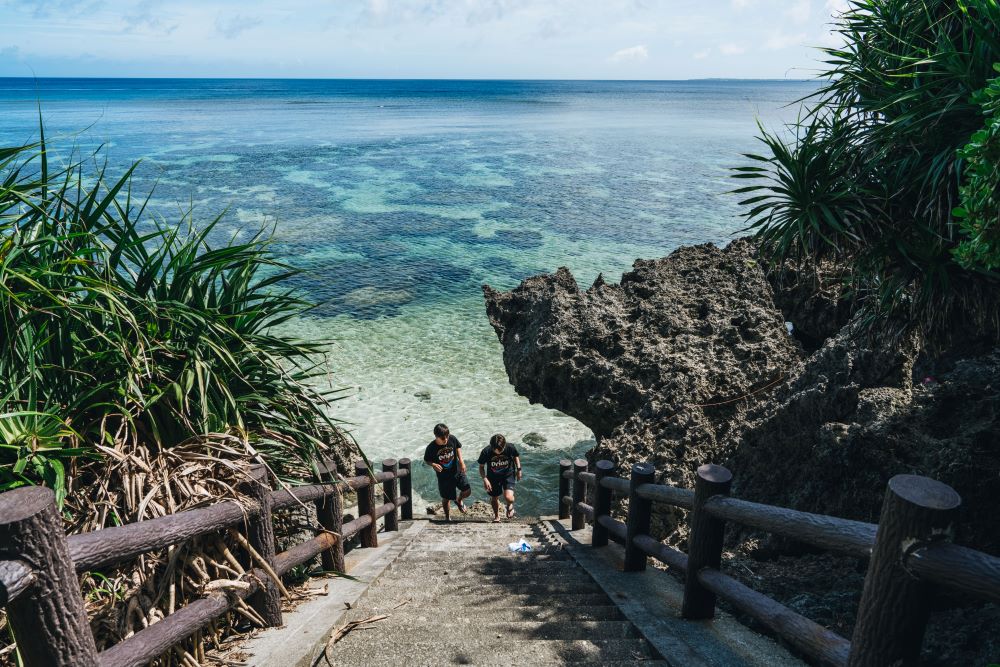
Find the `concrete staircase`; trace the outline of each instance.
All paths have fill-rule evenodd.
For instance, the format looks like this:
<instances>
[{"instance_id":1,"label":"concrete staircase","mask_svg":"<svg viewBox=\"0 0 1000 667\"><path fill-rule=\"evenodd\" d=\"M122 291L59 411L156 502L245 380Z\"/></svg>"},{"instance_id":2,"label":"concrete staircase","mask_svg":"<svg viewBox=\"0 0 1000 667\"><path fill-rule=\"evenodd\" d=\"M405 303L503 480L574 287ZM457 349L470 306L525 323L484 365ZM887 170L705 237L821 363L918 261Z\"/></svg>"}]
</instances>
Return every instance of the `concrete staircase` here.
<instances>
[{"instance_id":1,"label":"concrete staircase","mask_svg":"<svg viewBox=\"0 0 1000 667\"><path fill-rule=\"evenodd\" d=\"M644 572L622 572L623 548L613 543L599 549L592 548L590 527L571 532L569 522L551 518L494 524L462 516L453 524L422 520L402 523L398 532L379 533L379 547L349 551L346 558L351 579L312 579L310 586L323 592L285 613L283 627L269 629L248 640L242 648L245 664L257 667L312 667L357 665L434 666L460 664L489 665L671 665L677 667L805 667L778 643L745 627L721 609L711 621L686 621L680 615L684 586L678 579L651 566ZM507 544L524 538L534 549L529 553L510 553ZM352 628L352 623L385 616Z\"/></svg>"},{"instance_id":2,"label":"concrete staircase","mask_svg":"<svg viewBox=\"0 0 1000 667\"><path fill-rule=\"evenodd\" d=\"M542 521L495 524L470 520L428 525L373 584L341 623L385 615L389 618L368 624L368 629L355 629L329 648L327 655L333 665L443 665L447 664L524 665L602 664L607 665L666 665L654 647L646 640L599 584L571 556L565 542ZM510 553L507 544L524 538L534 549L529 553Z\"/></svg>"}]
</instances>

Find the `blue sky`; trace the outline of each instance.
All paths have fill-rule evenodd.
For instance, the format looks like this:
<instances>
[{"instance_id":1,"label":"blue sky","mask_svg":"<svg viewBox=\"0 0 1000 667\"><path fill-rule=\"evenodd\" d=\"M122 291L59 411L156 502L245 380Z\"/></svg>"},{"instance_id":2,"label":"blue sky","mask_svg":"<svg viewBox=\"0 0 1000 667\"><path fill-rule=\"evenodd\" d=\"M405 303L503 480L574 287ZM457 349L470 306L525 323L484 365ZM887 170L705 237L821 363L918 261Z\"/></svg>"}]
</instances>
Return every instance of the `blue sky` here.
<instances>
[{"instance_id":1,"label":"blue sky","mask_svg":"<svg viewBox=\"0 0 1000 667\"><path fill-rule=\"evenodd\" d=\"M0 76L110 76L271 77L679 79L713 77L766 78L808 78L814 73L817 54L811 47L833 43L829 28L832 15L844 8L845 0L285 0L276 3L253 0L0 0Z\"/></svg>"}]
</instances>

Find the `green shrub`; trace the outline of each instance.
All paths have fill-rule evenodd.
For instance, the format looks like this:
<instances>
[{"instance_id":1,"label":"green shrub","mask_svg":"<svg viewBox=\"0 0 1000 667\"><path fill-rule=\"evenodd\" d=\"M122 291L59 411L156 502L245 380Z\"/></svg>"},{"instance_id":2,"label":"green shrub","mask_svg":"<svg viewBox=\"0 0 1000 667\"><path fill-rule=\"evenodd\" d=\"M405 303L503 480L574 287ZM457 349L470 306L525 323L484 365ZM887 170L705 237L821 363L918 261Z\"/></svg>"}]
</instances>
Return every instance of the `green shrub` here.
<instances>
[{"instance_id":1,"label":"green shrub","mask_svg":"<svg viewBox=\"0 0 1000 667\"><path fill-rule=\"evenodd\" d=\"M976 98L987 117L985 127L972 135L970 141L959 152L965 163L964 182L960 190L961 204L953 213L959 219L961 230L965 237L953 252L959 263L968 270L993 271L1000 269L1000 77L996 77ZM993 66L1000 73L1000 63Z\"/></svg>"},{"instance_id":2,"label":"green shrub","mask_svg":"<svg viewBox=\"0 0 1000 667\"><path fill-rule=\"evenodd\" d=\"M765 253L778 262L791 256L817 260L831 255L850 266L852 289L873 325L901 319L930 332L954 328L957 322L981 323L996 318L995 278L964 269L952 253L963 239L951 214L959 202L963 159L959 151L983 125L982 108L974 97L994 75L990 65L1000 59L1000 5L994 0L924 0L851 0L848 11L836 20L835 30L845 45L825 50L825 81L789 135L762 131L765 153L748 156L755 164L737 168L735 176L750 181L736 192L749 195L744 201L749 228L762 240Z\"/></svg>"},{"instance_id":3,"label":"green shrub","mask_svg":"<svg viewBox=\"0 0 1000 667\"><path fill-rule=\"evenodd\" d=\"M0 149L0 373L0 491L42 480L63 495L69 464L81 457L99 458L116 450L126 456L130 448L162 449L211 434L234 434L250 451L258 451L278 473L311 465L317 452L342 441L343 436L326 413L335 392L317 390L313 382L323 342L304 342L276 332L278 326L307 312L310 306L281 285L294 272L274 259L263 231L244 242L214 245L208 240L217 220L196 231L188 214L172 224L154 217L131 193L131 169L118 180L108 181L102 167L89 179L80 162L52 170L43 138L37 145Z\"/></svg>"}]
</instances>

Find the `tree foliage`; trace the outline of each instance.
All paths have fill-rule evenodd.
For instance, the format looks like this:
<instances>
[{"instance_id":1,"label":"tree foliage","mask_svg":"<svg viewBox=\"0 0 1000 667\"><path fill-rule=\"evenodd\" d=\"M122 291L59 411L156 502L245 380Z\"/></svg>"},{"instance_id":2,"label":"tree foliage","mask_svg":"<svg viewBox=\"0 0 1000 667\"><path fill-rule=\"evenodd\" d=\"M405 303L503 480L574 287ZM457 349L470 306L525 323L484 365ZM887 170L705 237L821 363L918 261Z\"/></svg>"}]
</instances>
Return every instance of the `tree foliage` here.
<instances>
[{"instance_id":1,"label":"tree foliage","mask_svg":"<svg viewBox=\"0 0 1000 667\"><path fill-rule=\"evenodd\" d=\"M963 191L964 163L975 155L967 147L984 125L982 93L994 75L992 64L1000 60L1000 6L996 0L850 0L848 10L836 20L834 29L844 46L824 49L823 84L809 102L801 119L785 132L760 131L766 152L747 156L753 164L735 169L734 176L750 181L736 192L748 195L743 201L749 226L772 259L833 257L851 266L851 285L871 325L902 319L932 332L956 327L956 322L981 324L996 318L996 274L972 270L966 258L970 233L988 254L994 250L996 224L986 224L971 212L962 229L952 214L962 201L974 195L969 185Z\"/></svg>"},{"instance_id":2,"label":"tree foliage","mask_svg":"<svg viewBox=\"0 0 1000 667\"><path fill-rule=\"evenodd\" d=\"M274 259L263 231L242 242L214 244L209 239L218 219L196 230L189 215L169 223L149 214L147 200L132 197L131 170L111 181L102 167L88 174L80 161L53 170L43 137L38 144L0 149L0 491L29 483L44 482L64 494L69 463L81 457L119 456L130 447L164 449L211 434L233 434L251 450L262 454L277 472L309 465L317 453L343 438L326 412L334 392L319 391L312 382L323 342L304 342L279 333L280 325L308 311L309 305L281 285L294 272Z\"/></svg>"}]
</instances>

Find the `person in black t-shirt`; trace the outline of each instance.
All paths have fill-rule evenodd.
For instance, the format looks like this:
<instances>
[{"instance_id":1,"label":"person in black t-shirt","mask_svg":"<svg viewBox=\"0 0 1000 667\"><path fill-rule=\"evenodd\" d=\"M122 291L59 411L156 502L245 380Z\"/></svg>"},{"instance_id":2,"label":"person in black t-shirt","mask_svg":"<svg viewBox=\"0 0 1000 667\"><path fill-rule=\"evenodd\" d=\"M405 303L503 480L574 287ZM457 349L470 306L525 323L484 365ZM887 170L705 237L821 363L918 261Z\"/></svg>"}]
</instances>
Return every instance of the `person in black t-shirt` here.
<instances>
[{"instance_id":1,"label":"person in black t-shirt","mask_svg":"<svg viewBox=\"0 0 1000 667\"><path fill-rule=\"evenodd\" d=\"M515 497L514 490L517 481L521 481L522 473L520 459L518 450L508 443L503 435L497 434L490 439L489 446L483 449L478 459L479 473L483 480L485 489L490 496L494 515L493 523L500 523L499 510L499 496L503 495L506 505L506 515L508 519L515 517L514 505Z\"/></svg>"},{"instance_id":2,"label":"person in black t-shirt","mask_svg":"<svg viewBox=\"0 0 1000 667\"><path fill-rule=\"evenodd\" d=\"M445 424L439 423L434 428L435 439L429 443L425 451L424 461L434 469L437 475L438 486L446 521L450 521L450 501L454 501L458 510L464 514L468 511L462 501L471 494L471 488L466 475L466 467L461 452L462 445Z\"/></svg>"}]
</instances>

